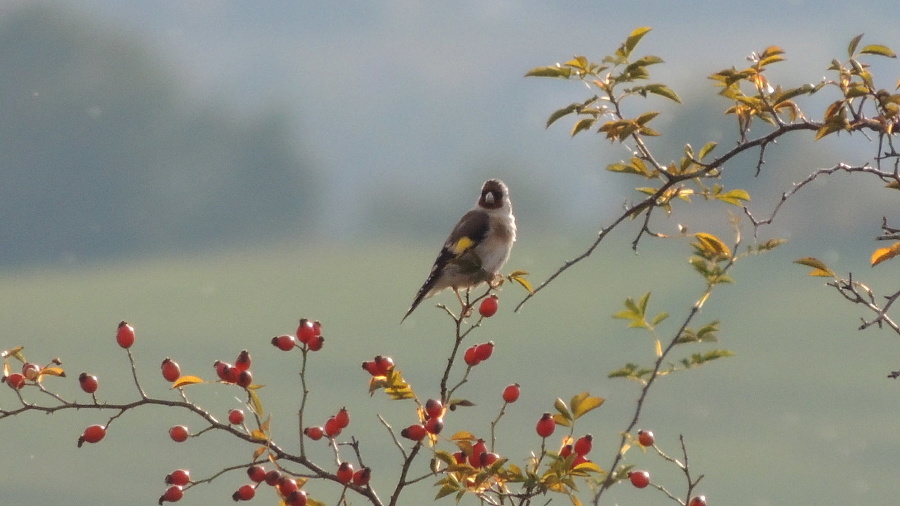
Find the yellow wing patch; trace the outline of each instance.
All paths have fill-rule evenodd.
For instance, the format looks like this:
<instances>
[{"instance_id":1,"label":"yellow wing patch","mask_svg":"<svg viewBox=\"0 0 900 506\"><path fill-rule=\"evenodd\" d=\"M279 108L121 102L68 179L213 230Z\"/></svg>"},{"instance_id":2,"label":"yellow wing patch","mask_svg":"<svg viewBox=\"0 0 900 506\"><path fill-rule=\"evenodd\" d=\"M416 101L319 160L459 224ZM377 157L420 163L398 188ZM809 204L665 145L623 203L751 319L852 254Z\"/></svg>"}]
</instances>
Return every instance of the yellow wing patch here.
<instances>
[{"instance_id":1,"label":"yellow wing patch","mask_svg":"<svg viewBox=\"0 0 900 506\"><path fill-rule=\"evenodd\" d=\"M474 241L470 238L464 236L457 241L452 247L452 251L455 256L459 256L460 255L469 249L474 245Z\"/></svg>"}]
</instances>

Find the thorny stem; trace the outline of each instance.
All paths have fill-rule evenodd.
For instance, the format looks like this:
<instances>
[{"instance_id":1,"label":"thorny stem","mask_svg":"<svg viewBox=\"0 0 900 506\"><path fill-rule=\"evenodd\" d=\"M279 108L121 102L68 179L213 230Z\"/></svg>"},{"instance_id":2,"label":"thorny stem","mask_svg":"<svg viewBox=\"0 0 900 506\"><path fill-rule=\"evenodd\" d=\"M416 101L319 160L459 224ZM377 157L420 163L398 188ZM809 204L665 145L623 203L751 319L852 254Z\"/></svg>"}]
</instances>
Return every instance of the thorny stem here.
<instances>
[{"instance_id":1,"label":"thorny stem","mask_svg":"<svg viewBox=\"0 0 900 506\"><path fill-rule=\"evenodd\" d=\"M607 477L601 484L594 497L593 503L595 506L600 504L600 499L606 490L616 483L613 479L615 471L624 458L624 450L629 437L639 422L649 392L656 379L659 377L666 359L673 348L678 344L678 340L702 308L703 302L707 300L711 294L715 285L715 282L708 282L705 290L693 305L683 321L656 361L653 370L641 389L631 421L623 432L620 440L619 449L608 469ZM725 275L735 265L736 259L733 255L723 266L720 277ZM739 237L732 251L737 251L740 243Z\"/></svg>"}]
</instances>

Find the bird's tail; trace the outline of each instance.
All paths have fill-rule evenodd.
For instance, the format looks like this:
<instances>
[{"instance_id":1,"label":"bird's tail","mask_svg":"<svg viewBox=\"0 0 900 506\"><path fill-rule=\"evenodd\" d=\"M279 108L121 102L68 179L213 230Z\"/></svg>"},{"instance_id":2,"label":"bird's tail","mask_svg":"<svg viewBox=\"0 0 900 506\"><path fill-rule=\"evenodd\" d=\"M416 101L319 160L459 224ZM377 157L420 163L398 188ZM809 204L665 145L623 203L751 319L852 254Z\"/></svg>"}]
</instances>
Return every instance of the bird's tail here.
<instances>
[{"instance_id":1,"label":"bird's tail","mask_svg":"<svg viewBox=\"0 0 900 506\"><path fill-rule=\"evenodd\" d=\"M436 283L439 276L439 272L432 272L432 273L417 293L409 309L401 321L401 324L410 315L427 296Z\"/></svg>"}]
</instances>

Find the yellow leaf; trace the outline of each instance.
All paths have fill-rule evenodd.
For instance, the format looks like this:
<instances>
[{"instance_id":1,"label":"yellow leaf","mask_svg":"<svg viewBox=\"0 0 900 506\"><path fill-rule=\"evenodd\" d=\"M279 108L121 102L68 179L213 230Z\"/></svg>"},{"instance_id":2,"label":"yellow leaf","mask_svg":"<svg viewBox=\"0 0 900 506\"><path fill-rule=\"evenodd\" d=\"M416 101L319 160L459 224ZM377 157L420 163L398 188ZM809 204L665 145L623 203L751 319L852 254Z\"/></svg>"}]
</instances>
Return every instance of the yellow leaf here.
<instances>
[{"instance_id":1,"label":"yellow leaf","mask_svg":"<svg viewBox=\"0 0 900 506\"><path fill-rule=\"evenodd\" d=\"M805 257L794 261L795 263L809 267L813 269L812 271L808 273L809 276L826 277L834 277L835 273L830 269L819 259L812 257Z\"/></svg>"},{"instance_id":2,"label":"yellow leaf","mask_svg":"<svg viewBox=\"0 0 900 506\"><path fill-rule=\"evenodd\" d=\"M880 248L874 251L871 258L871 264L873 267L878 264L890 259L896 256L900 255L900 242L898 242L889 247Z\"/></svg>"},{"instance_id":3,"label":"yellow leaf","mask_svg":"<svg viewBox=\"0 0 900 506\"><path fill-rule=\"evenodd\" d=\"M204 380L196 376L182 376L174 382L171 388L177 388L191 384L204 383Z\"/></svg>"},{"instance_id":4,"label":"yellow leaf","mask_svg":"<svg viewBox=\"0 0 900 506\"><path fill-rule=\"evenodd\" d=\"M4 359L10 356L16 358L22 362L26 362L26 361L20 352L25 348L22 346L18 346L6 351L0 352L0 358Z\"/></svg>"},{"instance_id":5,"label":"yellow leaf","mask_svg":"<svg viewBox=\"0 0 900 506\"><path fill-rule=\"evenodd\" d=\"M263 407L260 399L258 395L255 390L248 389L247 391L253 411L258 415L261 415L263 412Z\"/></svg>"},{"instance_id":6,"label":"yellow leaf","mask_svg":"<svg viewBox=\"0 0 900 506\"><path fill-rule=\"evenodd\" d=\"M460 431L453 434L449 439L455 441L466 440L477 440L475 435L467 431Z\"/></svg>"},{"instance_id":7,"label":"yellow leaf","mask_svg":"<svg viewBox=\"0 0 900 506\"><path fill-rule=\"evenodd\" d=\"M661 342L658 338L655 341L655 350L657 358L662 356L662 349Z\"/></svg>"},{"instance_id":8,"label":"yellow leaf","mask_svg":"<svg viewBox=\"0 0 900 506\"><path fill-rule=\"evenodd\" d=\"M65 374L62 368L58 367L47 367L40 370L40 375L56 376L61 377L65 377Z\"/></svg>"},{"instance_id":9,"label":"yellow leaf","mask_svg":"<svg viewBox=\"0 0 900 506\"><path fill-rule=\"evenodd\" d=\"M700 232L694 234L698 241L699 249L710 253L715 256L726 258L731 258L731 253L730 248L722 241L714 235Z\"/></svg>"},{"instance_id":10,"label":"yellow leaf","mask_svg":"<svg viewBox=\"0 0 900 506\"><path fill-rule=\"evenodd\" d=\"M260 430L258 429L254 429L251 433L251 437L257 440L265 441L269 439L268 438L266 434Z\"/></svg>"},{"instance_id":11,"label":"yellow leaf","mask_svg":"<svg viewBox=\"0 0 900 506\"><path fill-rule=\"evenodd\" d=\"M593 462L588 461L577 465L572 469L575 470L586 471L599 473L603 473L603 471L597 464Z\"/></svg>"},{"instance_id":12,"label":"yellow leaf","mask_svg":"<svg viewBox=\"0 0 900 506\"><path fill-rule=\"evenodd\" d=\"M572 409L575 420L588 412L602 405L606 401L603 398L590 396L587 392L580 394L572 399Z\"/></svg>"}]
</instances>

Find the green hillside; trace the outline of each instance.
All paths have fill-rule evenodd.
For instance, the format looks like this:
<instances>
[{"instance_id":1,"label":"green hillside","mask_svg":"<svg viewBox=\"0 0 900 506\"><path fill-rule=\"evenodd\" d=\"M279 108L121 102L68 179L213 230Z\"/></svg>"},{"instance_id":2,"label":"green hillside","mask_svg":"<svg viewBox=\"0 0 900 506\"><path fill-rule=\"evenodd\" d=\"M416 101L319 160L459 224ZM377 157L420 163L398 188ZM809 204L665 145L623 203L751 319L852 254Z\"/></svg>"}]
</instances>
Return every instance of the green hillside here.
<instances>
[{"instance_id":1,"label":"green hillside","mask_svg":"<svg viewBox=\"0 0 900 506\"><path fill-rule=\"evenodd\" d=\"M100 376L99 399L122 402L135 396L125 353L114 344L114 326L124 318L136 326L139 338L133 349L143 384L150 395L172 395L159 375L159 364L167 355L180 363L184 372L212 379L214 359L231 361L242 348L250 349L264 405L274 416L273 434L286 448L295 448L298 389L296 358L267 344L272 335L294 331L298 317L318 318L324 324L326 345L311 361L309 420L321 420L346 405L354 420L347 433L357 436L378 488L395 477L398 452L376 417L380 413L398 428L415 420L412 403L398 404L366 393L367 378L358 364L376 354L389 354L423 399L434 395L450 343L450 319L427 302L401 327L400 320L429 267L435 248L408 244L281 244L253 251L1 273L0 282L3 333L0 349L24 344L26 357L37 362L61 357L70 377L45 381L68 398L85 398L74 379L84 370ZM695 472L706 475L701 488L713 503L738 505L891 503L896 496L892 481L900 438L892 428L897 417L896 384L884 377L895 366L895 339L887 333L856 333L857 312L789 262L792 250L750 260L735 270L736 284L722 287L706 305L699 321L722 320L721 346L738 354L697 370L664 378L651 396L642 426L653 429L661 446L677 455L677 436L684 433ZM652 287L651 310L670 312L673 327L702 288L681 247L635 255L624 243L600 250L514 314L511 310L525 292L511 285L503 288L500 313L474 334L471 343L493 340L497 347L491 360L477 367L460 392L479 407L448 414L446 434L462 429L487 434L505 384L520 382L524 393L499 426L498 451L518 462L540 443L533 434L534 421L559 398L585 390L608 399L605 405L579 422L578 431L595 435L594 459L605 469L638 389L633 384L605 376L628 361L649 363L653 354L650 338L611 317L626 296L637 297ZM169 425L199 423L188 414L143 408L118 419L104 442L76 449L76 441L84 426L107 421L106 414L87 412L21 416L3 420L5 455L0 487L8 504L153 504L163 489L163 477L177 467L189 467L195 479L246 461L253 449L213 434L178 445L167 439ZM529 270L536 284L581 248L580 242L522 237L507 268ZM190 491L183 504L224 504L246 477L237 472ZM232 387L190 386L189 396L221 415L239 403ZM661 493L618 486L610 496L611 504L670 504ZM630 458L654 471L654 478L679 483L656 458L635 451ZM403 504L427 504L435 491L427 484L409 491ZM311 495L332 505L341 493L331 485L311 484ZM10 389L0 389L0 408L17 404ZM326 445L318 445L312 454L328 463ZM256 502L274 504L274 495L261 493ZM32 388L23 394L29 401L41 399ZM453 303L453 295L443 294L435 302Z\"/></svg>"}]
</instances>

